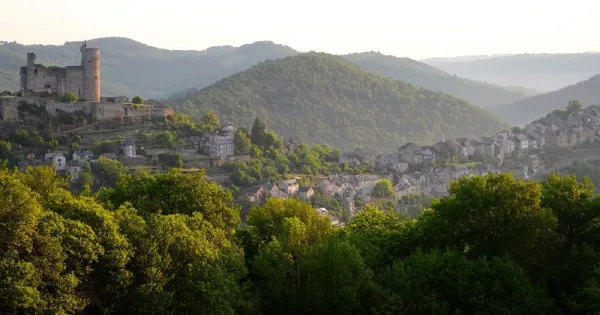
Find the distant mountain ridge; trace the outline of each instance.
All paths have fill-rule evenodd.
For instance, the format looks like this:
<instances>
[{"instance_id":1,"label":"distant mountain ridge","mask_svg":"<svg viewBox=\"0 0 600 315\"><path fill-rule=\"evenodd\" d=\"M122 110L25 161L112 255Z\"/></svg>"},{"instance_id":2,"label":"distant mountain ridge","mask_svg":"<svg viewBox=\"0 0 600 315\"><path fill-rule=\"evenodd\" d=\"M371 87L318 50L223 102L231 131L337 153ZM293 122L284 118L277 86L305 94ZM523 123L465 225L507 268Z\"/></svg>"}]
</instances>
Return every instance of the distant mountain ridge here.
<instances>
[{"instance_id":1,"label":"distant mountain ridge","mask_svg":"<svg viewBox=\"0 0 600 315\"><path fill-rule=\"evenodd\" d=\"M465 79L447 73L441 70L421 62L408 58L400 58L371 52L369 53L359 53L342 56L366 69L385 76L400 80L422 87L438 91L452 95L484 108L497 105L506 104L538 94L536 91L520 87L504 87L492 84Z\"/></svg>"},{"instance_id":2,"label":"distant mountain ridge","mask_svg":"<svg viewBox=\"0 0 600 315\"><path fill-rule=\"evenodd\" d=\"M87 41L89 46L101 48L102 95L142 95L143 97L164 98L178 91L203 88L234 73L245 70L253 65L268 59L278 59L300 53L290 47L266 41L236 47L230 46L218 46L199 51L166 50L153 47L125 38L110 37ZM343 57L371 71L416 85L454 95L482 107L510 103L529 96L534 92L523 89L514 89L458 78L424 63L408 58L400 58L371 52L348 55ZM18 68L26 63L26 53L31 51L36 53L39 62L49 65L65 66L78 64L80 59L79 50L80 42L68 42L61 46L46 45L22 45L15 43L7 43L0 45L0 71L6 72L4 80L0 76L0 89L18 90Z\"/></svg>"},{"instance_id":3,"label":"distant mountain ridge","mask_svg":"<svg viewBox=\"0 0 600 315\"><path fill-rule=\"evenodd\" d=\"M600 75L596 75L588 79L552 92L539 95L512 103L512 104L490 107L489 110L510 123L516 125L526 124L533 120L537 119L556 109L563 109L570 100L579 100L584 107L600 104Z\"/></svg>"},{"instance_id":4,"label":"distant mountain ridge","mask_svg":"<svg viewBox=\"0 0 600 315\"><path fill-rule=\"evenodd\" d=\"M455 97L415 86L370 72L341 57L319 53L307 53L281 59L262 62L245 71L237 73L204 89L180 93L172 101L184 112L196 117L214 110L231 124L251 126L255 117L260 117L269 123L269 127L285 137L297 137L312 144L323 143L349 150L358 146L389 150L410 141L429 143L438 139L464 136L477 137L495 132L508 127L506 123L477 107Z\"/></svg>"},{"instance_id":5,"label":"distant mountain ridge","mask_svg":"<svg viewBox=\"0 0 600 315\"><path fill-rule=\"evenodd\" d=\"M462 60L458 58L430 58L422 61L449 73L455 74L461 77L503 85L515 85L528 87L541 91L552 91L586 79L600 73L600 53L595 52L567 54L524 54L504 56L492 56L485 58L479 58Z\"/></svg>"},{"instance_id":6,"label":"distant mountain ridge","mask_svg":"<svg viewBox=\"0 0 600 315\"><path fill-rule=\"evenodd\" d=\"M15 81L15 77L13 74L3 70L0 70L0 93L4 91L14 91L19 89L19 83L16 79Z\"/></svg>"}]
</instances>

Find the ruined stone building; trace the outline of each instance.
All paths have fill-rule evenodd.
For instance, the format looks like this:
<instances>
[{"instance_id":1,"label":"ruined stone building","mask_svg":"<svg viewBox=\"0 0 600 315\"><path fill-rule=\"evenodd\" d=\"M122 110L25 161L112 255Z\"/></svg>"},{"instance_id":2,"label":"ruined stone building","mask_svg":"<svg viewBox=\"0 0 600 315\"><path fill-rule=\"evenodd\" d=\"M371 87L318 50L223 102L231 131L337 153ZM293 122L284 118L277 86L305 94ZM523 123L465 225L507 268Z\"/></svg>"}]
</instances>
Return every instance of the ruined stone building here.
<instances>
[{"instance_id":1,"label":"ruined stone building","mask_svg":"<svg viewBox=\"0 0 600 315\"><path fill-rule=\"evenodd\" d=\"M101 100L100 77L100 62L99 49L95 48L88 48L85 41L81 48L81 65L75 66L60 67L54 66L47 67L41 64L35 64L36 56L34 53L27 53L27 65L20 68L21 86L21 90L25 94L34 92L38 93L41 92L56 93L60 95L71 93L78 96L80 100L99 102Z\"/></svg>"},{"instance_id":2,"label":"ruined stone building","mask_svg":"<svg viewBox=\"0 0 600 315\"><path fill-rule=\"evenodd\" d=\"M21 78L21 92L0 94L0 121L20 121L18 108L20 104L34 105L45 109L48 114L54 115L58 112L70 113L81 112L92 115L94 119L102 121L111 119L122 120L164 119L174 113L173 109L157 101L149 100L142 104L136 104L130 103L128 98L124 96L101 97L100 84L101 86L99 52L98 48L88 48L85 41L81 47L81 65L62 67L52 66L48 67L35 63L36 57L34 53L27 53L27 65L21 68L20 72ZM80 98L78 102L62 102L53 97L46 97L39 94L44 92L61 96L71 92Z\"/></svg>"}]
</instances>

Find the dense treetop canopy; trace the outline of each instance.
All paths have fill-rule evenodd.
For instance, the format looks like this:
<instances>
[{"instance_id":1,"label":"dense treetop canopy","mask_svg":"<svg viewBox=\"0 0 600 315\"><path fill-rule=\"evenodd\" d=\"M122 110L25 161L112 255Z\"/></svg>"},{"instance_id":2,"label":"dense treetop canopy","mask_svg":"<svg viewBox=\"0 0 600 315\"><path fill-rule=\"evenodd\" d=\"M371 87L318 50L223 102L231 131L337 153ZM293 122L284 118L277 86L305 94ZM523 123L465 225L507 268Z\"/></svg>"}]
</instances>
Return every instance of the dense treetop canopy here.
<instances>
[{"instance_id":1,"label":"dense treetop canopy","mask_svg":"<svg viewBox=\"0 0 600 315\"><path fill-rule=\"evenodd\" d=\"M206 180L202 172L185 174L175 170L162 174L120 174L114 187L106 187L94 195L87 192L77 195L68 191L66 182L49 167L39 167L20 172L0 168L0 226L0 308L4 314L395 314L591 314L600 311L598 298L600 251L599 239L600 199L593 195L593 185L588 181L579 184L574 176L561 177L554 173L541 183L514 179L509 175L492 175L462 179L452 182L449 197L433 202L425 214L415 219L404 217L393 211L367 206L345 227L333 227L328 217L320 215L310 204L294 199L271 199L251 209L243 226L239 224L238 207L231 201L231 193Z\"/></svg>"}]
</instances>

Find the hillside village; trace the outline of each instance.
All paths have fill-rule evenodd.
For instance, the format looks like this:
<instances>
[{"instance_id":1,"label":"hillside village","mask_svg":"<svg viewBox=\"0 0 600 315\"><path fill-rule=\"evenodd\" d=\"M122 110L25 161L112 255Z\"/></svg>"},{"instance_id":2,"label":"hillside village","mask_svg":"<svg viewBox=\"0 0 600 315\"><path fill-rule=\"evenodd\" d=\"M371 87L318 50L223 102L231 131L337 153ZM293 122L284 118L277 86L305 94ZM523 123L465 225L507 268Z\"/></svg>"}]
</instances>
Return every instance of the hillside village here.
<instances>
[{"instance_id":1,"label":"hillside village","mask_svg":"<svg viewBox=\"0 0 600 315\"><path fill-rule=\"evenodd\" d=\"M396 209L407 209L414 198L406 198L413 196L425 196L440 198L448 195L448 186L450 181L465 176L469 177L493 173L510 172L515 176L526 179L548 170L564 161L569 161L573 150L582 148L594 150L600 128L600 106L591 106L585 109L573 108L563 111L556 111L546 117L528 125L524 129L516 128L499 132L490 137L484 137L480 139L457 139L441 140L431 145L423 146L413 143L407 143L393 152L382 154L372 149L360 148L350 152L343 153L339 158L338 163L356 165L367 164L376 171L370 175L351 175L337 174L318 179L313 182L314 187L301 187L297 180L283 180L278 183L268 183L246 189L244 194L252 201L260 201L267 197L278 198L286 198L296 196L306 200L316 192L335 197L352 215L356 208L354 202L359 200L361 204L374 202L373 191L379 181L386 179L393 183L394 192L390 199L397 203ZM286 142L286 147L298 141L291 140Z\"/></svg>"},{"instance_id":2,"label":"hillside village","mask_svg":"<svg viewBox=\"0 0 600 315\"><path fill-rule=\"evenodd\" d=\"M83 172L89 171L88 166L107 159L118 161L132 170L142 168L152 171L163 171L173 167L180 167L188 170L211 169L214 180L225 186L231 186L231 177L225 166L240 163L249 163L254 157L248 152L236 152L236 126L217 124L208 129L198 130L177 141L160 132L179 118L171 107L155 100L131 100L126 97L104 97L100 95L99 60L98 50L86 47L86 43L81 48L83 65L65 68L47 67L35 63L35 54L28 54L28 64L21 68L21 90L15 93L5 92L0 97L0 121L17 126L29 119L28 113L37 108L53 117L61 115L88 115L90 120L61 133L73 136L79 134L84 137L73 147L56 146L42 153L38 150L23 151L17 167L23 171L29 166L50 165L60 174L67 176L72 183L80 183ZM297 198L311 200L315 194L326 195L343 207L350 218L365 204L391 202L397 210L405 210L424 199L412 196L439 198L448 195L448 183L454 179L492 173L508 172L525 179L551 168L562 160L567 159L571 148L594 144L600 129L600 106L592 106L582 109L580 104L574 102L564 111L558 110L539 120L524 127L498 132L492 136L473 139L462 138L442 140L430 145L408 143L383 153L369 148L359 148L333 158L331 162L352 167L366 166L366 172L337 172L327 175L278 176L277 180L262 179L251 185L241 185L240 195L252 203L262 203L268 198ZM385 196L374 196L374 188L385 179L393 186L393 193ZM294 152L303 142L297 139L283 141L282 150L286 155ZM81 82L71 82L79 77L76 72L86 73L88 59L96 63ZM113 144L93 154L92 149L109 142ZM76 100L62 101L63 97L78 92ZM326 207L318 207L321 214L328 215ZM148 141L148 134L153 134L154 140ZM122 128L128 125L136 128Z\"/></svg>"}]
</instances>

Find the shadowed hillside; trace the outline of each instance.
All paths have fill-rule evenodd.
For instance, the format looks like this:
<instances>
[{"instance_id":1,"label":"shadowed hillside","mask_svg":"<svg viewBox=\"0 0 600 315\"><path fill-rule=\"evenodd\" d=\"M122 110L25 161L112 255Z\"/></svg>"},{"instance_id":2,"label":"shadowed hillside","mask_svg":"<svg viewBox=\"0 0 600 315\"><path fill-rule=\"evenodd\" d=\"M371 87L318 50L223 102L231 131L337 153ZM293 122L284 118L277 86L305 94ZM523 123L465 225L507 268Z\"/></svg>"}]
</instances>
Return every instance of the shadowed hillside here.
<instances>
[{"instance_id":1,"label":"shadowed hillside","mask_svg":"<svg viewBox=\"0 0 600 315\"><path fill-rule=\"evenodd\" d=\"M475 81L458 77L450 74L421 62L408 58L401 58L374 53L362 53L348 55L343 57L371 71L396 79L408 82L415 85L442 92L461 98L473 104L483 107L488 107L496 105L511 103L524 98L538 94L534 91L519 87L504 87L488 83Z\"/></svg>"},{"instance_id":2,"label":"shadowed hillside","mask_svg":"<svg viewBox=\"0 0 600 315\"><path fill-rule=\"evenodd\" d=\"M510 123L516 125L528 123L556 109L561 109L571 100L577 99L585 106L583 107L600 103L600 74L586 80L563 88L553 92L547 93L523 100L507 105L498 106L488 109Z\"/></svg>"}]
</instances>

